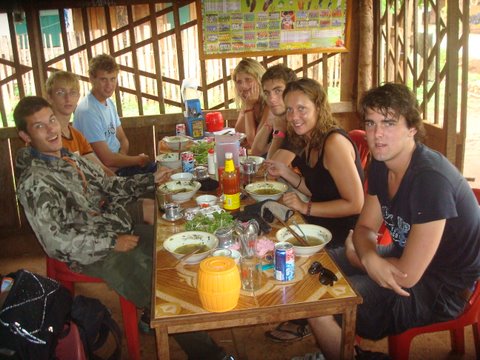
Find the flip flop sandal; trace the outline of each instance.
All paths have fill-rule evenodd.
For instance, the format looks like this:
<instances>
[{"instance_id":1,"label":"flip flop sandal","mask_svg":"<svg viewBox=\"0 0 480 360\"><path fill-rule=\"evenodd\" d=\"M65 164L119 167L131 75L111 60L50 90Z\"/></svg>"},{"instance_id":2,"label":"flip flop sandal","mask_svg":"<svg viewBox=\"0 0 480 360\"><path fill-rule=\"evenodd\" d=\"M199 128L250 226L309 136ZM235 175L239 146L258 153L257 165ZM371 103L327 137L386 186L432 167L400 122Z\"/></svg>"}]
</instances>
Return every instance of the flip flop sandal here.
<instances>
[{"instance_id":1,"label":"flip flop sandal","mask_svg":"<svg viewBox=\"0 0 480 360\"><path fill-rule=\"evenodd\" d=\"M285 343L294 342L299 341L306 337L311 335L310 329L309 329L308 325L303 325L295 324L291 322L282 322L277 326L275 330L265 332L266 337L274 342ZM283 334L280 335L276 335L275 332L279 332ZM296 330L291 330L286 327L291 327Z\"/></svg>"}]
</instances>

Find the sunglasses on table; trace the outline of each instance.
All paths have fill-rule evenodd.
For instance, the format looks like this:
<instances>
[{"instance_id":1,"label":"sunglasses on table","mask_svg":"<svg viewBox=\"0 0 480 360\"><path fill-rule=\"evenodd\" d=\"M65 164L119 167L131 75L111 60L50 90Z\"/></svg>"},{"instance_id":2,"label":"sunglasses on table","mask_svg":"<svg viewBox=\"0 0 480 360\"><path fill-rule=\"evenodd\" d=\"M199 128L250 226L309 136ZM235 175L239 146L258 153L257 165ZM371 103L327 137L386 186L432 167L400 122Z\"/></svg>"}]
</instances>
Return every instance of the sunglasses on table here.
<instances>
[{"instance_id":1,"label":"sunglasses on table","mask_svg":"<svg viewBox=\"0 0 480 360\"><path fill-rule=\"evenodd\" d=\"M338 280L337 276L329 269L322 266L318 261L314 261L310 266L308 270L308 273L312 275L319 274L319 280L321 284L326 285L333 286L334 282Z\"/></svg>"}]
</instances>

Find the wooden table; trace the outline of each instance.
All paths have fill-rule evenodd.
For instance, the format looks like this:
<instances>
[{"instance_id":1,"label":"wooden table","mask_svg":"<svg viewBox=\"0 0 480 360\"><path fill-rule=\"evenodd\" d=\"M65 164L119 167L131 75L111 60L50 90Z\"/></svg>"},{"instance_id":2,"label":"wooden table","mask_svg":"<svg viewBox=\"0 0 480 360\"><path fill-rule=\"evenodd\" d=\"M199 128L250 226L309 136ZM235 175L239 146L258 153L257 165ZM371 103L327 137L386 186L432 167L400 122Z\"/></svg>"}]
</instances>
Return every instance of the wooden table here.
<instances>
[{"instance_id":1,"label":"wooden table","mask_svg":"<svg viewBox=\"0 0 480 360\"><path fill-rule=\"evenodd\" d=\"M199 265L190 265L176 264L176 259L162 247L162 243L169 236L184 230L184 220L173 223L163 220L160 212L156 218L156 243L154 251L154 270L152 300L154 307L151 325L155 330L158 359L169 359L169 351L168 334L235 327L250 325L281 322L289 320L336 314L343 314L342 338L342 359L352 359L353 351L355 332L356 308L363 301L354 291L325 251L320 252L309 258L297 257L295 280L290 282L281 282L274 280L272 270L265 271L262 275L262 287L253 293L242 291L237 307L233 310L222 313L212 313L203 309L196 289L196 275ZM339 280L332 286L321 285L317 275L309 275L307 269L314 260L318 260L336 274ZM268 237L274 240L276 231L280 226L275 222ZM296 221L302 223L303 219L299 214L295 214ZM187 208L195 205L192 201L182 205Z\"/></svg>"}]
</instances>

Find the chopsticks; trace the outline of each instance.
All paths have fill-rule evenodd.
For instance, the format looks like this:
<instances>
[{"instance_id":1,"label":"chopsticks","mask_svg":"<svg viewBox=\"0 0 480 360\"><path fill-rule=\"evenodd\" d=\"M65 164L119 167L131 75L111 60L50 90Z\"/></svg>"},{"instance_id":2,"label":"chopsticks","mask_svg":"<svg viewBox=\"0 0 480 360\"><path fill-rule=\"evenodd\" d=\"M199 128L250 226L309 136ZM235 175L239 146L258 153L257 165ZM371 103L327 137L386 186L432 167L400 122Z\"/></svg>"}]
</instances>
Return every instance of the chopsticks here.
<instances>
[{"instance_id":1,"label":"chopsticks","mask_svg":"<svg viewBox=\"0 0 480 360\"><path fill-rule=\"evenodd\" d=\"M309 246L308 242L307 242L299 235L287 224L273 212L272 211L273 216L295 237L301 244L305 246Z\"/></svg>"},{"instance_id":2,"label":"chopsticks","mask_svg":"<svg viewBox=\"0 0 480 360\"><path fill-rule=\"evenodd\" d=\"M177 260L171 267L173 268L177 266L180 263L184 262L188 259L195 254L200 251L201 248L197 248L192 252L185 255L178 259Z\"/></svg>"}]
</instances>

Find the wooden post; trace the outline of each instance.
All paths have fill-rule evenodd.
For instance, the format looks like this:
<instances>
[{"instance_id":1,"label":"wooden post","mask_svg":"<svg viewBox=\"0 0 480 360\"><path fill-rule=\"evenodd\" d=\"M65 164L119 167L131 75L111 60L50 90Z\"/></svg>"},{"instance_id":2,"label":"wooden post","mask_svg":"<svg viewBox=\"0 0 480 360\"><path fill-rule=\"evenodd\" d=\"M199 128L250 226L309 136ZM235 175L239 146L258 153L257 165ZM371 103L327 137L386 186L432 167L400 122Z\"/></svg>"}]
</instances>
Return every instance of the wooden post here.
<instances>
[{"instance_id":1,"label":"wooden post","mask_svg":"<svg viewBox=\"0 0 480 360\"><path fill-rule=\"evenodd\" d=\"M361 0L359 3L359 17L360 21L359 28L360 43L359 50L358 82L357 97L357 101L360 99L364 92L372 87L372 78L373 44L373 0Z\"/></svg>"}]
</instances>

